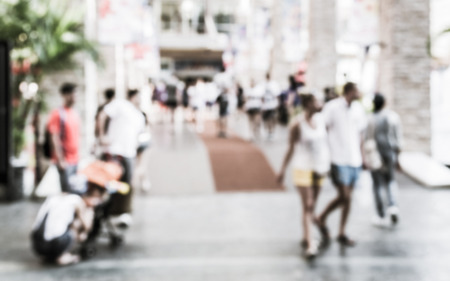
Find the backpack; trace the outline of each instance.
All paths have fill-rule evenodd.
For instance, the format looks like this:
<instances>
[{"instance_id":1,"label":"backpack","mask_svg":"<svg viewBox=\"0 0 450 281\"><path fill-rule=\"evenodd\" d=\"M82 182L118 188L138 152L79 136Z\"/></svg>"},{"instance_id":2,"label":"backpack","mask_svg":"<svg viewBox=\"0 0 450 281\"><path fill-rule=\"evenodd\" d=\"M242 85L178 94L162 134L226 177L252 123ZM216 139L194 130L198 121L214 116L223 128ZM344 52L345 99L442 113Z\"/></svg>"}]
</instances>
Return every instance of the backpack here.
<instances>
[{"instance_id":1,"label":"backpack","mask_svg":"<svg viewBox=\"0 0 450 281\"><path fill-rule=\"evenodd\" d=\"M45 158L50 159L52 158L52 149L51 134L48 129L48 123L46 126L44 138L43 149L43 153ZM60 137L61 141L65 139L65 112L63 108L61 108L60 110L59 108L60 126Z\"/></svg>"}]
</instances>

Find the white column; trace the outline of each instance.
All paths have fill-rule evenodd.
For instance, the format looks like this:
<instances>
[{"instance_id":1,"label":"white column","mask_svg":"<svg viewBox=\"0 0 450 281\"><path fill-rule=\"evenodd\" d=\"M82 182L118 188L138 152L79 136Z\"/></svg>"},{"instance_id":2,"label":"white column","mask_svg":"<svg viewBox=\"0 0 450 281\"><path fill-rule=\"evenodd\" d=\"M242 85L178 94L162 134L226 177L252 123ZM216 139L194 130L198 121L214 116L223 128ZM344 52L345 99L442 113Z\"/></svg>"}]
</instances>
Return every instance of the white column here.
<instances>
[{"instance_id":1,"label":"white column","mask_svg":"<svg viewBox=\"0 0 450 281\"><path fill-rule=\"evenodd\" d=\"M116 84L115 86L116 90L116 97L119 98L125 98L126 96L126 91L125 64L125 60L124 45L118 44L115 47L115 58L116 78L115 76Z\"/></svg>"},{"instance_id":2,"label":"white column","mask_svg":"<svg viewBox=\"0 0 450 281\"><path fill-rule=\"evenodd\" d=\"M94 123L96 111L98 104L98 98L97 93L98 89L97 80L97 68L95 63L91 59L86 59L84 66L85 91L84 108L84 122L83 126L84 134L84 138L83 142L84 152L86 155L93 145L95 140L94 132L95 128L95 123ZM90 40L94 40L96 37L96 1L86 0L85 33L86 37Z\"/></svg>"},{"instance_id":3,"label":"white column","mask_svg":"<svg viewBox=\"0 0 450 281\"><path fill-rule=\"evenodd\" d=\"M380 36L382 48L380 60L380 91L386 95L391 106L400 116L403 124L404 138L404 150L430 153L431 126L430 107L430 60L427 50L427 41L430 30L429 18L430 14L430 1L420 0L381 0L381 17Z\"/></svg>"},{"instance_id":4,"label":"white column","mask_svg":"<svg viewBox=\"0 0 450 281\"><path fill-rule=\"evenodd\" d=\"M336 67L337 63L336 44L336 7L335 0L309 0L309 47L308 58L307 81L306 83L309 88L321 91L328 86L335 86L336 82Z\"/></svg>"}]
</instances>

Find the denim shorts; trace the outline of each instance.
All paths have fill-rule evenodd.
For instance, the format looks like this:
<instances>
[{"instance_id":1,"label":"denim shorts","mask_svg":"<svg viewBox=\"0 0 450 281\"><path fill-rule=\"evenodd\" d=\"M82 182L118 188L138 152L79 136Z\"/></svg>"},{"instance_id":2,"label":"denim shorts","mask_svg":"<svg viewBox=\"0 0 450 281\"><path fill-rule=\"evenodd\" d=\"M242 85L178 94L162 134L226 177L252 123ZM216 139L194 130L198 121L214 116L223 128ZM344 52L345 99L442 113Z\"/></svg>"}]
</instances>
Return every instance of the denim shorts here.
<instances>
[{"instance_id":1,"label":"denim shorts","mask_svg":"<svg viewBox=\"0 0 450 281\"><path fill-rule=\"evenodd\" d=\"M336 186L346 186L353 187L357 181L358 180L361 169L361 167L344 166L332 164L331 169L331 178L333 182Z\"/></svg>"}]
</instances>

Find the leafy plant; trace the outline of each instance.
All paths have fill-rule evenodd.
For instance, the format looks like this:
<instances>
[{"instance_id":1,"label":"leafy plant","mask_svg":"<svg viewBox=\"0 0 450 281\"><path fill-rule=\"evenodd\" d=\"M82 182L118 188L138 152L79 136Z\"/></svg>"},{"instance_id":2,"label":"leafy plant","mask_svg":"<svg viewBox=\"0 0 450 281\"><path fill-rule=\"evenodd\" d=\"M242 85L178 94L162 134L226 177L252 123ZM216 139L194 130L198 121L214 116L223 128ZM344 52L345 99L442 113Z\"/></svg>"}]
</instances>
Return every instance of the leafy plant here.
<instances>
[{"instance_id":1,"label":"leafy plant","mask_svg":"<svg viewBox=\"0 0 450 281\"><path fill-rule=\"evenodd\" d=\"M13 136L15 145L14 152L16 156L22 151L24 143L24 131L31 112L35 112L34 121L38 120L38 116L41 110L41 105L46 93L41 89L31 96L21 90L19 86L23 81L32 82L39 84L45 76L57 71L74 68L78 66L75 54L84 53L96 62L100 60L96 45L85 37L83 24L84 20L83 14L78 10L68 6L69 1L46 0L5 0L0 2L0 38L12 41L13 48L11 53L13 77L12 89L13 101ZM35 125L35 131L40 126Z\"/></svg>"},{"instance_id":2,"label":"leafy plant","mask_svg":"<svg viewBox=\"0 0 450 281\"><path fill-rule=\"evenodd\" d=\"M450 33L450 27L446 29L445 29L439 33L436 37L437 38L431 39L431 37L429 37L427 41L427 50L430 57L433 57L432 51L432 47L433 41L442 36Z\"/></svg>"}]
</instances>

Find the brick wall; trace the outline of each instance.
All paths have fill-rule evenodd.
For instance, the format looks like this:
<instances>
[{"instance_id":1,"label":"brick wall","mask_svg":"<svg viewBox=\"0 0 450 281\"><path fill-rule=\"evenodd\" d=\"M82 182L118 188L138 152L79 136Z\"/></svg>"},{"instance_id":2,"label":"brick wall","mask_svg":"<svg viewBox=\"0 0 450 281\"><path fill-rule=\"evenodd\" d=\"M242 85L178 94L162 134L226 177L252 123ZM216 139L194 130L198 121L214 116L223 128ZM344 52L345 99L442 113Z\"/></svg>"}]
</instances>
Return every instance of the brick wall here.
<instances>
[{"instance_id":1,"label":"brick wall","mask_svg":"<svg viewBox=\"0 0 450 281\"><path fill-rule=\"evenodd\" d=\"M429 30L429 1L419 0L381 0L381 15L380 38L383 46L380 61L380 89L388 98L389 104L401 117L404 130L404 149L408 151L418 151L430 153L431 126L430 117L430 62L426 47Z\"/></svg>"}]
</instances>

